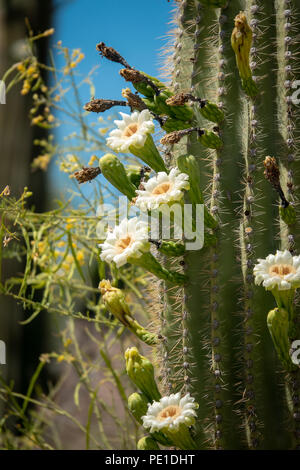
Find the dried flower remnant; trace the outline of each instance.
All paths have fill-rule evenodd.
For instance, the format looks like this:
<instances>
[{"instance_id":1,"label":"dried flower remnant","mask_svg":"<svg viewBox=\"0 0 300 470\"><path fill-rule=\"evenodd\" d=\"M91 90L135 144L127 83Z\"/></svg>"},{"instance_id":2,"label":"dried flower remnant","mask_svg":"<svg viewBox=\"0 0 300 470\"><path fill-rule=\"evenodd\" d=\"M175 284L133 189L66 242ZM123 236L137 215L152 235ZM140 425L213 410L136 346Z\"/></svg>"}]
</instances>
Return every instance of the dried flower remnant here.
<instances>
[{"instance_id":1,"label":"dried flower remnant","mask_svg":"<svg viewBox=\"0 0 300 470\"><path fill-rule=\"evenodd\" d=\"M282 206L285 208L289 206L289 202L287 201L281 186L280 181L280 172L279 167L274 157L267 156L264 161L264 165L265 169L264 172L265 177L270 183L273 187L278 193L282 202Z\"/></svg>"},{"instance_id":2,"label":"dried flower remnant","mask_svg":"<svg viewBox=\"0 0 300 470\"><path fill-rule=\"evenodd\" d=\"M75 172L73 176L74 177L75 177L78 183L81 184L92 181L94 179L101 173L101 171L99 167L84 167L80 170Z\"/></svg>"},{"instance_id":3,"label":"dried flower remnant","mask_svg":"<svg viewBox=\"0 0 300 470\"><path fill-rule=\"evenodd\" d=\"M148 108L147 107L143 101L137 94L132 92L129 88L127 88L122 90L122 96L127 99L127 103L130 107L132 111L136 110L141 111Z\"/></svg>"},{"instance_id":4,"label":"dried flower remnant","mask_svg":"<svg viewBox=\"0 0 300 470\"><path fill-rule=\"evenodd\" d=\"M127 103L124 101L113 100L97 99L92 99L92 100L84 105L84 109L89 112L101 113L106 111L110 109L115 106L127 106Z\"/></svg>"},{"instance_id":5,"label":"dried flower remnant","mask_svg":"<svg viewBox=\"0 0 300 470\"><path fill-rule=\"evenodd\" d=\"M139 71L137 70L131 69L125 68L127 69L121 69L119 73L125 80L130 82L134 84L137 83L145 83L145 84L150 86L154 91L156 95L160 95L160 90L151 79Z\"/></svg>"},{"instance_id":6,"label":"dried flower remnant","mask_svg":"<svg viewBox=\"0 0 300 470\"><path fill-rule=\"evenodd\" d=\"M130 65L127 62L114 48L106 46L104 42L99 42L101 43L97 44L96 49L100 53L102 57L104 57L109 60L123 65L126 68L131 69Z\"/></svg>"}]
</instances>

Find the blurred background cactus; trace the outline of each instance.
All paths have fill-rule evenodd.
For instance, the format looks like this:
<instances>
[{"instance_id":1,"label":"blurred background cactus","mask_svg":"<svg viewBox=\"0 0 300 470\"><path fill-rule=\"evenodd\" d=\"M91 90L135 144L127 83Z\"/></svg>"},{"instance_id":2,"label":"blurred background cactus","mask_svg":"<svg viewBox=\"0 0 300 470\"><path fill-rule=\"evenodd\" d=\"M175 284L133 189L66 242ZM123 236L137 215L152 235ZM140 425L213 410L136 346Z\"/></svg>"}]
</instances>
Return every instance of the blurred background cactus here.
<instances>
[{"instance_id":1,"label":"blurred background cactus","mask_svg":"<svg viewBox=\"0 0 300 470\"><path fill-rule=\"evenodd\" d=\"M189 176L190 190L185 192L185 201L194 205L205 203L205 243L200 251L160 252L163 241L156 243L156 257L164 268L179 271L187 280L183 286L161 281L152 286L150 297L153 321L159 334L160 345L152 347L160 393L166 396L180 392L181 396L190 394L199 405L192 433L195 449L300 449L300 367L291 362L289 349L295 339L300 339L299 314L289 314L279 303L277 310L273 296L256 284L253 269L259 258L265 258L277 250L287 250L295 257L299 251L298 221L299 213L297 192L299 188L298 133L299 106L293 98L299 69L300 4L295 0L264 2L260 0L183 0L177 2L170 42L163 70L170 82L166 84L132 67L114 50L101 43L96 47L104 57L122 65L121 76L131 83L142 99L130 107L144 113L143 102L166 134L158 133L163 148L156 142L168 170L176 167ZM148 155L144 146L143 151L133 153L149 164ZM156 162L152 169L163 171L160 158L152 153ZM295 288L291 293L290 310L294 301ZM142 178L142 192L148 184ZM111 145L113 151L125 151ZM132 128L130 136L138 131Z\"/></svg>"}]
</instances>

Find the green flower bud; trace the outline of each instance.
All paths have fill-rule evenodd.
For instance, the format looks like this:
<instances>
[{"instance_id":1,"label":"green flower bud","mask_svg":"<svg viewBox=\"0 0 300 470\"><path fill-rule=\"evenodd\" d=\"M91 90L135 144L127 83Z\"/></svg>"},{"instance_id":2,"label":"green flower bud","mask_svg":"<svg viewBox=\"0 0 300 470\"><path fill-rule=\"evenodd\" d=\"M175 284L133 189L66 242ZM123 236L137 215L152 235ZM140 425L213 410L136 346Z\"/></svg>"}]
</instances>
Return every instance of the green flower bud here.
<instances>
[{"instance_id":1,"label":"green flower bud","mask_svg":"<svg viewBox=\"0 0 300 470\"><path fill-rule=\"evenodd\" d=\"M211 102L207 100L203 100L200 104L200 111L203 117L208 120L217 123L219 123L223 121L225 116L223 112L216 104Z\"/></svg>"},{"instance_id":2,"label":"green flower bud","mask_svg":"<svg viewBox=\"0 0 300 470\"><path fill-rule=\"evenodd\" d=\"M103 300L107 309L127 327L131 331L144 342L149 345L153 345L158 343L158 339L157 335L148 331L137 322L132 316L128 305L125 300L125 296L123 292L119 289L112 286L109 280L102 280L99 285Z\"/></svg>"},{"instance_id":3,"label":"green flower bud","mask_svg":"<svg viewBox=\"0 0 300 470\"><path fill-rule=\"evenodd\" d=\"M288 311L282 308L275 308L268 313L267 320L267 324L277 353L279 358L287 370L290 371L297 369L297 367L293 363L290 356L289 326L289 315Z\"/></svg>"},{"instance_id":4,"label":"green flower bud","mask_svg":"<svg viewBox=\"0 0 300 470\"><path fill-rule=\"evenodd\" d=\"M143 394L135 392L128 397L128 407L132 414L139 424L142 424L142 416L144 416L147 412L148 406L148 402L147 398Z\"/></svg>"},{"instance_id":5,"label":"green flower bud","mask_svg":"<svg viewBox=\"0 0 300 470\"><path fill-rule=\"evenodd\" d=\"M128 177L125 169L123 165L117 157L113 154L108 153L102 157L99 161L99 166L104 177L116 188L122 193L127 196L129 200L133 199L136 195L135 191L136 187L132 183Z\"/></svg>"},{"instance_id":6,"label":"green flower bud","mask_svg":"<svg viewBox=\"0 0 300 470\"><path fill-rule=\"evenodd\" d=\"M280 206L279 209L281 219L288 225L291 226L291 225L295 225L297 220L296 217L296 212L294 207L290 204L286 207Z\"/></svg>"},{"instance_id":7,"label":"green flower bud","mask_svg":"<svg viewBox=\"0 0 300 470\"><path fill-rule=\"evenodd\" d=\"M218 149L218 148L222 147L223 143L219 136L215 132L204 129L198 134L198 139L201 143L204 146L208 148Z\"/></svg>"},{"instance_id":8,"label":"green flower bud","mask_svg":"<svg viewBox=\"0 0 300 470\"><path fill-rule=\"evenodd\" d=\"M103 300L107 309L126 326L130 326L127 320L126 317L131 317L131 313L129 307L126 302L124 293L119 289L112 286L109 280L102 280L99 285L99 288L102 296L102 300Z\"/></svg>"},{"instance_id":9,"label":"green flower bud","mask_svg":"<svg viewBox=\"0 0 300 470\"><path fill-rule=\"evenodd\" d=\"M194 113L193 109L189 106L185 105L180 106L174 105L169 105L165 102L172 97L173 93L168 90L166 90L157 95L154 96L154 103L158 106L159 114L164 114L170 116L171 118L178 119L182 121L190 121L194 118Z\"/></svg>"},{"instance_id":10,"label":"green flower bud","mask_svg":"<svg viewBox=\"0 0 300 470\"><path fill-rule=\"evenodd\" d=\"M160 399L161 397L159 390L158 390L154 376L154 368L151 362L145 357L141 355L136 347L132 347L127 349L125 353L126 366L126 370L128 375L132 381L138 388L148 399L150 402L155 401Z\"/></svg>"},{"instance_id":11,"label":"green flower bud","mask_svg":"<svg viewBox=\"0 0 300 470\"><path fill-rule=\"evenodd\" d=\"M185 121L169 117L164 123L162 127L164 131L165 130L168 133L175 131L189 128L191 124L190 122Z\"/></svg>"},{"instance_id":12,"label":"green flower bud","mask_svg":"<svg viewBox=\"0 0 300 470\"><path fill-rule=\"evenodd\" d=\"M158 450L160 449L155 440L148 436L145 436L140 439L137 444L137 450Z\"/></svg>"},{"instance_id":13,"label":"green flower bud","mask_svg":"<svg viewBox=\"0 0 300 470\"><path fill-rule=\"evenodd\" d=\"M236 56L236 61L239 72L242 82L242 86L247 95L251 97L255 97L258 93L258 89L255 83L252 78L252 74L251 69L249 63L249 59L250 51L252 43L252 30L248 24L247 19L244 13L240 12L235 18L235 26L232 33L231 40L231 44Z\"/></svg>"},{"instance_id":14,"label":"green flower bud","mask_svg":"<svg viewBox=\"0 0 300 470\"><path fill-rule=\"evenodd\" d=\"M159 114L159 108L152 99L148 98L142 98L143 101L149 110L155 114Z\"/></svg>"}]
</instances>

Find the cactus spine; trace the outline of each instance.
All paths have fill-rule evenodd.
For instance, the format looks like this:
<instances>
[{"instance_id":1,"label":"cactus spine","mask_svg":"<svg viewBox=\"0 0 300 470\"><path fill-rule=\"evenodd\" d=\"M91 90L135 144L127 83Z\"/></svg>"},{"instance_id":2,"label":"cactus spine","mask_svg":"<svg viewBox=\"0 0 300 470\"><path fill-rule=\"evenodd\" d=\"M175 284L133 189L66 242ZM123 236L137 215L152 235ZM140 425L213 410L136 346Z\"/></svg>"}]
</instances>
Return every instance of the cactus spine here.
<instances>
[{"instance_id":1,"label":"cactus spine","mask_svg":"<svg viewBox=\"0 0 300 470\"><path fill-rule=\"evenodd\" d=\"M181 252L185 239L177 246L158 243L157 259L165 273L172 271L173 286L169 281L170 274L163 276L155 292L161 297L161 311L159 315L159 344L153 348L161 360L161 393L168 396L172 393L191 394L199 405L197 416L191 436L198 449L295 449L300 447L300 366L290 366L288 346L296 339L300 339L299 314L292 304L275 308L274 298L261 287L256 285L253 270L258 258L265 258L278 248L288 250L295 256L299 251L300 236L297 228L299 173L297 155L299 140L297 125L299 109L292 100L293 84L299 70L299 47L300 7L295 0L229 0L181 0L175 13L174 52L169 60L170 89L166 90L159 81L127 67L121 74L125 77L134 76L133 86L144 95L143 100L164 129L175 131L162 139L165 146L164 163L169 170L176 166L190 177L190 191L185 193L185 203L205 203L205 244L202 250ZM280 301L280 292L274 290L274 297ZM187 112L187 102L193 111L192 115ZM180 99L184 108L180 114ZM181 442L177 435L173 443Z\"/></svg>"}]
</instances>

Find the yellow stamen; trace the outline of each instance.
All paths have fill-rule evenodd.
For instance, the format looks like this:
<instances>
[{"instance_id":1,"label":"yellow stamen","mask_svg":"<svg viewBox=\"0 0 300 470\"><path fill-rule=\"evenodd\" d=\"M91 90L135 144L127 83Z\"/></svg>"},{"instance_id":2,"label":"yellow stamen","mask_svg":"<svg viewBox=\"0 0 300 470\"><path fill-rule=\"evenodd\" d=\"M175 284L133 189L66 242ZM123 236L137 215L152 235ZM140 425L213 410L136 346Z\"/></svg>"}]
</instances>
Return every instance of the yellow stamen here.
<instances>
[{"instance_id":1,"label":"yellow stamen","mask_svg":"<svg viewBox=\"0 0 300 470\"><path fill-rule=\"evenodd\" d=\"M157 418L159 421L163 421L168 418L172 418L173 420L178 416L181 414L181 409L179 406L175 405L170 405L162 410L158 415Z\"/></svg>"},{"instance_id":2,"label":"yellow stamen","mask_svg":"<svg viewBox=\"0 0 300 470\"><path fill-rule=\"evenodd\" d=\"M166 182L159 184L152 192L153 195L158 195L166 193L170 190L171 186L172 185L168 182Z\"/></svg>"},{"instance_id":3,"label":"yellow stamen","mask_svg":"<svg viewBox=\"0 0 300 470\"><path fill-rule=\"evenodd\" d=\"M138 128L138 124L136 123L130 123L126 128L123 133L123 137L129 138L130 137L137 132Z\"/></svg>"},{"instance_id":4,"label":"yellow stamen","mask_svg":"<svg viewBox=\"0 0 300 470\"><path fill-rule=\"evenodd\" d=\"M133 241L131 237L128 235L127 237L119 240L116 244L116 248L121 252L123 251L131 245Z\"/></svg>"},{"instance_id":5,"label":"yellow stamen","mask_svg":"<svg viewBox=\"0 0 300 470\"><path fill-rule=\"evenodd\" d=\"M269 270L269 274L272 276L279 276L282 278L287 275L296 272L295 268L291 265L286 265L281 264L277 265L273 265Z\"/></svg>"}]
</instances>

